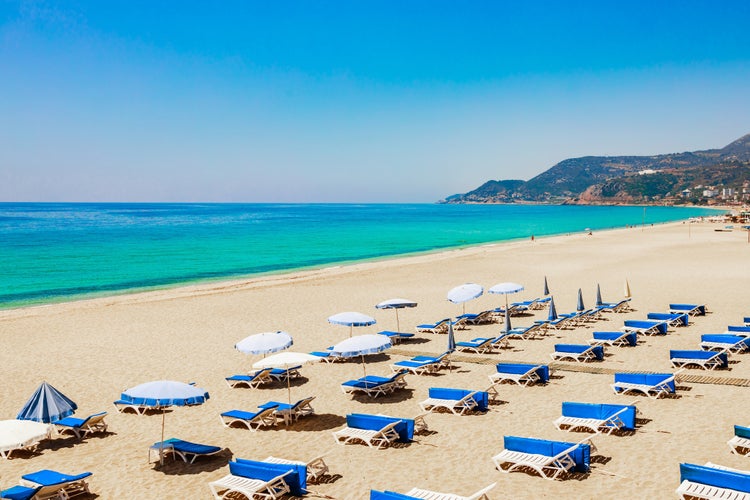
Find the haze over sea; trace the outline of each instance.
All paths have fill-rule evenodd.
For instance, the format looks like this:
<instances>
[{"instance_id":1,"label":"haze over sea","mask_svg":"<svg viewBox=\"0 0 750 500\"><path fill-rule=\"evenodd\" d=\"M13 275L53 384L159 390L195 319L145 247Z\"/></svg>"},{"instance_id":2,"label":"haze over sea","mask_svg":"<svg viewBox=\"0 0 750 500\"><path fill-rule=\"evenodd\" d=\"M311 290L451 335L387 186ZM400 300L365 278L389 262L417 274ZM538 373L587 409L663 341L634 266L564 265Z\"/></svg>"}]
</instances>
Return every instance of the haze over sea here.
<instances>
[{"instance_id":1,"label":"haze over sea","mask_svg":"<svg viewBox=\"0 0 750 500\"><path fill-rule=\"evenodd\" d=\"M0 261L4 270L0 275L0 309L17 307L153 289L205 281L279 272L508 240L619 227L666 222L716 213L712 210L696 208L526 205L352 204L249 204L1 203L0 208Z\"/></svg>"}]
</instances>

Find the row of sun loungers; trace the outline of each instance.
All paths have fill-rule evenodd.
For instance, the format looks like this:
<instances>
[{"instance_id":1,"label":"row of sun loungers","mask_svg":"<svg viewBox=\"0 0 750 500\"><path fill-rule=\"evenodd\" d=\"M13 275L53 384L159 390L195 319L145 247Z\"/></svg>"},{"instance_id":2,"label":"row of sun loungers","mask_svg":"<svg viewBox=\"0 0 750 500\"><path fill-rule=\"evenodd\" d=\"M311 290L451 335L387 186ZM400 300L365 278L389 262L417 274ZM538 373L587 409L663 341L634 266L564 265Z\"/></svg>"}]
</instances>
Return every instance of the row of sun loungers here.
<instances>
[{"instance_id":1,"label":"row of sun loungers","mask_svg":"<svg viewBox=\"0 0 750 500\"><path fill-rule=\"evenodd\" d=\"M314 414L314 410L311 403L316 397L312 396L300 400L293 404L273 401L260 405L258 410L254 412L249 412L241 410L231 410L220 414L220 421L226 427L232 427L239 426L247 428L248 430L255 431L262 427L275 426L280 418L287 426L301 417Z\"/></svg>"}]
</instances>

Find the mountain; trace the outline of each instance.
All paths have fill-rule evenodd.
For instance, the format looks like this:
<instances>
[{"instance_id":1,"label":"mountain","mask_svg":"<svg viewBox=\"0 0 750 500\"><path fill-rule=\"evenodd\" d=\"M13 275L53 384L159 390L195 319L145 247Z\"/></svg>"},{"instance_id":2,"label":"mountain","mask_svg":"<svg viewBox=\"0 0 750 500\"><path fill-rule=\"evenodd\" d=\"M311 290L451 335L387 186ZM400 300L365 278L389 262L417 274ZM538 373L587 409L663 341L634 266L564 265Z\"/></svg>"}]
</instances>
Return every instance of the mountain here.
<instances>
[{"instance_id":1,"label":"mountain","mask_svg":"<svg viewBox=\"0 0 750 500\"><path fill-rule=\"evenodd\" d=\"M695 190L696 186L731 187L741 193L743 184L750 180L750 133L720 149L647 156L586 157L566 159L528 181L514 180L488 181L473 191L448 197L444 203L550 202L567 203L638 203L666 200L700 202L703 195L703 189ZM691 190L690 194L683 194L683 190Z\"/></svg>"}]
</instances>

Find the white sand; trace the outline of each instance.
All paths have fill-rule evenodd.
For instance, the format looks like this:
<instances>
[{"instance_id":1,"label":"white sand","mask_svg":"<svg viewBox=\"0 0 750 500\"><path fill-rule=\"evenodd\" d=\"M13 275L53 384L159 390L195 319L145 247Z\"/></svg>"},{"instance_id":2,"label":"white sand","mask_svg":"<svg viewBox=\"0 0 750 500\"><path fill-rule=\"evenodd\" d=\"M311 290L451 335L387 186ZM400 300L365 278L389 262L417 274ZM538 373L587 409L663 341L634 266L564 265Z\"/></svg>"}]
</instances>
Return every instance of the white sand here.
<instances>
[{"instance_id":1,"label":"white sand","mask_svg":"<svg viewBox=\"0 0 750 500\"><path fill-rule=\"evenodd\" d=\"M712 313L664 337L648 338L636 348L611 348L605 361L589 366L620 370L671 371L669 348L698 348L701 333L719 333L749 315L750 251L746 232L714 232L715 224L677 224L541 239L271 277L0 312L2 384L0 418L12 418L42 380L46 380L78 403L77 417L107 409L111 434L86 440L58 439L42 446L41 453L0 462L0 487L14 485L22 475L45 467L71 473L91 470L90 487L101 498L210 498L208 483L228 474L227 455L190 465L171 463L161 469L147 463L147 448L160 437L161 417L116 413L111 403L126 388L157 379L193 381L210 392L211 399L202 406L177 409L166 416L167 436L230 448L232 457L262 459L270 455L305 460L324 453L335 480L310 486L311 491L339 499L367 498L370 487L405 492L415 486L467 495L485 485L498 482L490 498L672 498L679 481L679 462L711 462L750 470L749 458L730 454L726 442L732 435L732 423L747 425L748 387L682 382L679 398L654 401L644 398L615 396L609 387L613 376L559 370L548 386L523 388L504 384L499 391L503 403L482 416L428 415L431 435L419 436L413 444L379 451L361 445L336 446L331 435L349 412L378 413L413 418L431 386L486 389L493 365L460 361L458 369L435 376L407 376L408 389L383 399L352 398L341 393L339 383L362 374L360 363L304 366L304 383L293 383L292 398L315 395L315 415L292 426L254 432L220 426L218 413L235 408L251 411L268 400L286 400L285 384L262 389L229 389L223 377L246 371L259 356L246 356L232 349L235 342L252 333L283 329L294 335L294 351L318 350L348 337L348 328L328 324L325 318L340 311L359 311L376 316L378 324L355 332L368 333L395 328L394 312L374 310L374 303L397 296L419 301L419 308L400 311L401 330L411 332L416 324L459 314L462 307L444 300L448 289L467 281L489 286L502 281L522 282L528 289L512 299L539 297L546 274L559 313L575 309L577 288L583 288L586 305L593 304L597 282L606 302L621 299L625 279L629 279L636 313L606 315L609 320L532 341L512 341L512 348L490 356L498 361L548 362L555 343L584 343L594 330L618 330L625 319L645 318L648 311L666 311L669 302L706 303ZM504 434L577 441L586 434L557 431L552 424L563 401L626 403L637 399L644 423L634 436L594 436L598 450L590 474L581 480L549 481L523 473L503 474L494 469L490 458L501 450ZM447 337L420 334L421 343L403 343L398 349L418 353L441 353ZM713 378L750 378L749 355L733 355L729 371L710 372ZM374 356L366 366L369 374L389 375L389 364L404 358L401 354ZM503 296L485 295L467 304L467 311L476 312L503 304ZM502 326L488 325L457 332L458 340L494 335ZM533 316L514 318L514 325L526 325L548 313L544 310ZM692 368L688 374L706 374Z\"/></svg>"}]
</instances>

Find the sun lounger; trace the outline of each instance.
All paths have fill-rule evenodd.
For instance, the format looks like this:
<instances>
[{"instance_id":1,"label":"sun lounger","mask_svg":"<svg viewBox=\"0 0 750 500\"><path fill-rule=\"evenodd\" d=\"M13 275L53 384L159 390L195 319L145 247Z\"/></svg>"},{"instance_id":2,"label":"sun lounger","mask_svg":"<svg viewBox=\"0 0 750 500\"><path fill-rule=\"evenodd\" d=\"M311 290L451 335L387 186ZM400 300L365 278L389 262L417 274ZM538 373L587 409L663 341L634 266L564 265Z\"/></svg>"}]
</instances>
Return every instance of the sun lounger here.
<instances>
[{"instance_id":1,"label":"sun lounger","mask_svg":"<svg viewBox=\"0 0 750 500\"><path fill-rule=\"evenodd\" d=\"M431 412L443 409L447 410L454 414L463 414L467 411L475 410L484 411L488 410L489 398L489 394L485 391L476 391L460 389L444 388L430 388L427 399L419 403L420 408L426 412Z\"/></svg>"},{"instance_id":2,"label":"sun lounger","mask_svg":"<svg viewBox=\"0 0 750 500\"><path fill-rule=\"evenodd\" d=\"M403 369L389 377L385 377L370 375L354 380L347 381L341 384L342 391L346 394L350 394L358 392L363 392L371 397L375 397L391 393L398 389L406 387L405 375L408 374L408 370Z\"/></svg>"},{"instance_id":3,"label":"sun lounger","mask_svg":"<svg viewBox=\"0 0 750 500\"><path fill-rule=\"evenodd\" d=\"M701 348L705 350L714 350L725 351L735 353L746 351L750 348L750 337L728 334L706 334L701 336Z\"/></svg>"},{"instance_id":4,"label":"sun lounger","mask_svg":"<svg viewBox=\"0 0 750 500\"><path fill-rule=\"evenodd\" d=\"M312 355L317 356L321 358L324 362L328 363L340 361L345 361L346 358L332 351L333 347L334 346L330 346L323 351L314 351L309 353Z\"/></svg>"},{"instance_id":5,"label":"sun lounger","mask_svg":"<svg viewBox=\"0 0 750 500\"><path fill-rule=\"evenodd\" d=\"M456 318L459 319L463 319L467 323L473 325L480 325L494 323L496 322L496 318L494 310L486 310L479 313L466 313L461 315Z\"/></svg>"},{"instance_id":6,"label":"sun lounger","mask_svg":"<svg viewBox=\"0 0 750 500\"><path fill-rule=\"evenodd\" d=\"M683 499L704 499L711 500L716 499L739 500L750 500L750 472L718 466L709 463L704 466L692 464L680 463L680 485L675 492Z\"/></svg>"},{"instance_id":7,"label":"sun lounger","mask_svg":"<svg viewBox=\"0 0 750 500\"><path fill-rule=\"evenodd\" d=\"M306 482L307 474L305 465L291 464L282 464L238 459L229 463L230 474L217 481L209 483L209 487L215 499L220 500L231 498L244 497L250 499L260 498L269 499L276 499L286 494L301 496L306 493Z\"/></svg>"},{"instance_id":8,"label":"sun lounger","mask_svg":"<svg viewBox=\"0 0 750 500\"><path fill-rule=\"evenodd\" d=\"M157 408L155 407L138 404L133 403L125 400L120 399L113 402L113 404L119 413L125 413L131 411L139 415L144 414L147 410Z\"/></svg>"},{"instance_id":9,"label":"sun lounger","mask_svg":"<svg viewBox=\"0 0 750 500\"><path fill-rule=\"evenodd\" d=\"M604 348L599 345L593 345L559 344L555 344L555 352L550 354L551 358L554 360L564 360L568 359L576 362L597 361L602 361L604 358Z\"/></svg>"},{"instance_id":10,"label":"sun lounger","mask_svg":"<svg viewBox=\"0 0 750 500\"><path fill-rule=\"evenodd\" d=\"M383 335L389 338L392 344L398 344L402 341L411 339L415 337L415 334L411 333L400 332L394 331L381 331L377 334Z\"/></svg>"},{"instance_id":11,"label":"sun lounger","mask_svg":"<svg viewBox=\"0 0 750 500\"><path fill-rule=\"evenodd\" d=\"M497 372L488 376L490 380L493 384L498 384L508 380L522 386L539 383L547 383L549 380L549 367L544 365L506 363L497 363L496 368Z\"/></svg>"},{"instance_id":12,"label":"sun lounger","mask_svg":"<svg viewBox=\"0 0 750 500\"><path fill-rule=\"evenodd\" d=\"M551 328L555 330L561 330L570 328L574 327L574 320L572 316L563 315L559 315L557 319L551 320L543 320L535 321L535 323L541 324L547 328L547 329Z\"/></svg>"},{"instance_id":13,"label":"sun lounger","mask_svg":"<svg viewBox=\"0 0 750 500\"><path fill-rule=\"evenodd\" d=\"M345 444L358 441L362 442L370 447L382 448L396 441L407 442L413 440L414 426L414 419L403 419L379 415L357 414L347 414L346 419L346 427L332 433L337 444Z\"/></svg>"},{"instance_id":14,"label":"sun lounger","mask_svg":"<svg viewBox=\"0 0 750 500\"><path fill-rule=\"evenodd\" d=\"M259 406L260 409L273 408L275 411L275 416L282 419L287 426L300 417L314 414L314 410L310 403L315 399L315 396L311 396L300 400L293 404L271 401Z\"/></svg>"},{"instance_id":15,"label":"sun lounger","mask_svg":"<svg viewBox=\"0 0 750 500\"><path fill-rule=\"evenodd\" d=\"M676 327L689 326L689 315L686 313L667 313L649 312L647 315L647 319L652 320L665 321L671 326Z\"/></svg>"},{"instance_id":16,"label":"sun lounger","mask_svg":"<svg viewBox=\"0 0 750 500\"><path fill-rule=\"evenodd\" d=\"M220 414L220 420L225 427L231 427L235 425L240 425L245 427L249 430L254 431L261 427L272 426L276 425L275 407L260 408L259 411L253 413L240 410L233 410Z\"/></svg>"},{"instance_id":17,"label":"sun lounger","mask_svg":"<svg viewBox=\"0 0 750 500\"><path fill-rule=\"evenodd\" d=\"M734 428L734 436L727 442L733 454L741 454L746 455L750 448L750 427L735 425ZM741 453L742 449L746 452Z\"/></svg>"},{"instance_id":18,"label":"sun lounger","mask_svg":"<svg viewBox=\"0 0 750 500\"><path fill-rule=\"evenodd\" d=\"M324 455L320 455L307 462L279 458L270 456L263 460L264 463L285 464L302 465L306 467L307 471L307 481L311 483L317 483L323 476L329 472L329 468L323 459ZM237 460L241 462L242 458Z\"/></svg>"},{"instance_id":19,"label":"sun lounger","mask_svg":"<svg viewBox=\"0 0 750 500\"><path fill-rule=\"evenodd\" d=\"M678 368L681 367L694 366L708 370L713 370L716 368L728 368L728 356L726 352L720 352L697 350L670 350L670 360L673 366Z\"/></svg>"},{"instance_id":20,"label":"sun lounger","mask_svg":"<svg viewBox=\"0 0 750 500\"><path fill-rule=\"evenodd\" d=\"M750 326L731 326L731 325L727 327L727 333L730 333L738 335L746 336L750 336Z\"/></svg>"},{"instance_id":21,"label":"sun lounger","mask_svg":"<svg viewBox=\"0 0 750 500\"><path fill-rule=\"evenodd\" d=\"M72 417L67 417L54 423L59 434L72 433L79 439L84 439L89 433L106 432L107 428L107 424L103 421L108 412L100 412L89 416L84 419Z\"/></svg>"},{"instance_id":22,"label":"sun lounger","mask_svg":"<svg viewBox=\"0 0 750 500\"><path fill-rule=\"evenodd\" d=\"M443 493L417 488L413 488L405 494L401 494L390 491L383 491L371 490L370 495L370 500L402 500L406 499L446 500L489 500L487 493L495 487L497 483L493 483L469 496L464 496L448 493Z\"/></svg>"},{"instance_id":23,"label":"sun lounger","mask_svg":"<svg viewBox=\"0 0 750 500\"><path fill-rule=\"evenodd\" d=\"M436 357L432 356L416 356L411 359L397 362L391 365L391 369L395 372L406 370L416 375L429 374L438 372L441 368L450 367L450 352L446 350L446 352Z\"/></svg>"},{"instance_id":24,"label":"sun lounger","mask_svg":"<svg viewBox=\"0 0 750 500\"><path fill-rule=\"evenodd\" d=\"M75 475L66 474L51 470L44 469L30 474L23 475L19 485L0 492L0 498L4 498L16 500L47 499L56 498L65 499L76 496L89 493L88 483L85 479L92 475L91 471Z\"/></svg>"},{"instance_id":25,"label":"sun lounger","mask_svg":"<svg viewBox=\"0 0 750 500\"><path fill-rule=\"evenodd\" d=\"M447 330L450 323L454 329L465 329L466 325L466 320L463 318L459 318L455 321L451 322L451 318L445 318L434 323L422 324L416 327L417 332L424 333L445 334L449 331Z\"/></svg>"},{"instance_id":26,"label":"sun lounger","mask_svg":"<svg viewBox=\"0 0 750 500\"><path fill-rule=\"evenodd\" d=\"M614 346L631 346L633 347L637 345L637 332L625 332L621 331L615 332L599 332L595 331L593 334L593 338L588 342L593 345Z\"/></svg>"},{"instance_id":27,"label":"sun lounger","mask_svg":"<svg viewBox=\"0 0 750 500\"><path fill-rule=\"evenodd\" d=\"M174 458L178 457L186 463L192 464L199 457L212 456L224 450L224 448L194 443L175 438L171 438L161 442L157 442L149 447L149 462L150 464L155 454L157 460L162 456L166 456L170 455Z\"/></svg>"},{"instance_id":28,"label":"sun lounger","mask_svg":"<svg viewBox=\"0 0 750 500\"><path fill-rule=\"evenodd\" d=\"M598 306L602 312L606 312L623 313L631 311L632 309L630 305L631 298L627 298L617 302L613 302L603 303Z\"/></svg>"},{"instance_id":29,"label":"sun lounger","mask_svg":"<svg viewBox=\"0 0 750 500\"><path fill-rule=\"evenodd\" d=\"M685 313L691 316L705 315L707 310L706 305L686 304L669 304L669 313Z\"/></svg>"},{"instance_id":30,"label":"sun lounger","mask_svg":"<svg viewBox=\"0 0 750 500\"><path fill-rule=\"evenodd\" d=\"M609 434L616 430L635 430L635 422L636 410L635 406L563 402L562 407L562 415L553 422L558 430L572 430L583 428L595 433L605 432Z\"/></svg>"},{"instance_id":31,"label":"sun lounger","mask_svg":"<svg viewBox=\"0 0 750 500\"><path fill-rule=\"evenodd\" d=\"M257 388L262 385L274 381L271 376L272 368L266 368L247 375L235 375L225 378L226 383L232 388L238 387L244 385L250 388Z\"/></svg>"},{"instance_id":32,"label":"sun lounger","mask_svg":"<svg viewBox=\"0 0 750 500\"><path fill-rule=\"evenodd\" d=\"M297 378L301 376L299 370L302 366L293 366L295 367L283 368L272 368L269 374L272 379L276 381L286 381L287 378L292 379Z\"/></svg>"},{"instance_id":33,"label":"sun lounger","mask_svg":"<svg viewBox=\"0 0 750 500\"><path fill-rule=\"evenodd\" d=\"M513 328L503 334L507 340L508 339L516 338L515 339L527 340L535 338L539 335L542 335L546 330L547 326L547 322L536 322L530 326Z\"/></svg>"},{"instance_id":34,"label":"sun lounger","mask_svg":"<svg viewBox=\"0 0 750 500\"><path fill-rule=\"evenodd\" d=\"M653 399L657 399L668 394L674 394L676 389L675 384L676 376L682 370L679 370L673 374L665 373L650 374L648 373L615 373L614 378L614 382L611 386L615 393L619 395L632 394L642 394Z\"/></svg>"},{"instance_id":35,"label":"sun lounger","mask_svg":"<svg viewBox=\"0 0 750 500\"><path fill-rule=\"evenodd\" d=\"M668 323L664 321L648 320L626 320L621 330L628 332L634 332L645 335L665 335L668 331Z\"/></svg>"},{"instance_id":36,"label":"sun lounger","mask_svg":"<svg viewBox=\"0 0 750 500\"><path fill-rule=\"evenodd\" d=\"M750 317L744 317L743 320L744 325L746 326L750 326Z\"/></svg>"},{"instance_id":37,"label":"sun lounger","mask_svg":"<svg viewBox=\"0 0 750 500\"><path fill-rule=\"evenodd\" d=\"M456 342L456 348L462 351L470 351L479 354L491 352L496 349L507 346L507 334L502 333L496 337L484 337L472 339L471 341L466 341Z\"/></svg>"},{"instance_id":38,"label":"sun lounger","mask_svg":"<svg viewBox=\"0 0 750 500\"><path fill-rule=\"evenodd\" d=\"M504 436L504 450L492 458L497 470L508 473L520 468L531 468L544 478L550 480L557 478L559 474L573 471L580 472L589 472L591 447L588 438L577 443L560 442L540 439L511 436ZM503 464L510 464L508 470L502 468Z\"/></svg>"},{"instance_id":39,"label":"sun lounger","mask_svg":"<svg viewBox=\"0 0 750 500\"><path fill-rule=\"evenodd\" d=\"M512 303L508 305L508 316L516 316L524 314L528 311L528 307L520 303ZM504 320L506 313L505 308L499 307L492 310L492 311L496 318Z\"/></svg>"}]
</instances>

